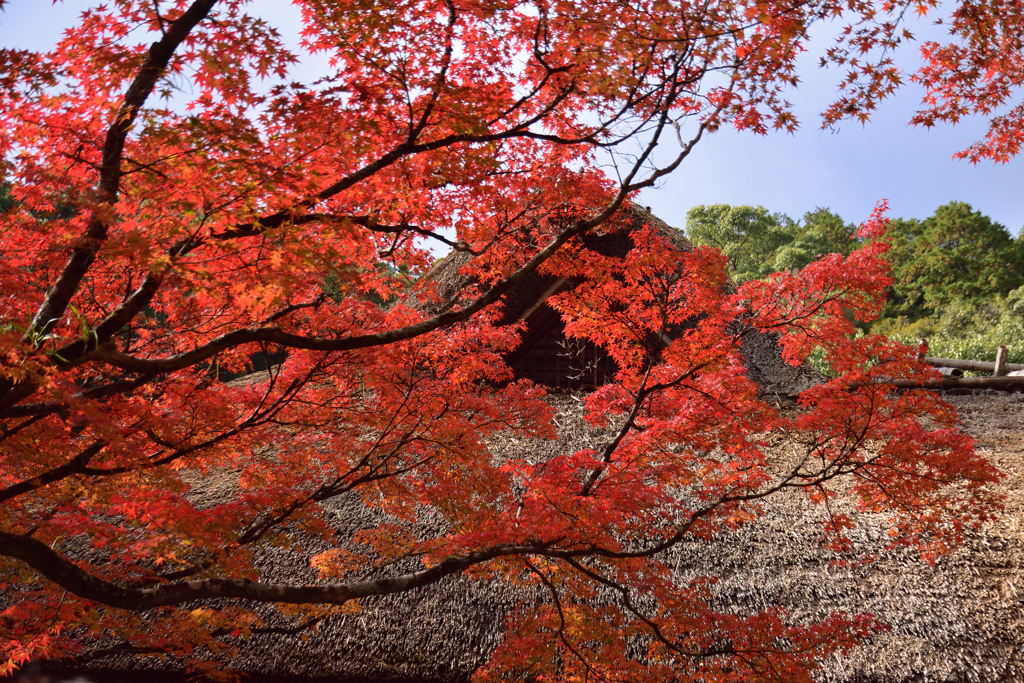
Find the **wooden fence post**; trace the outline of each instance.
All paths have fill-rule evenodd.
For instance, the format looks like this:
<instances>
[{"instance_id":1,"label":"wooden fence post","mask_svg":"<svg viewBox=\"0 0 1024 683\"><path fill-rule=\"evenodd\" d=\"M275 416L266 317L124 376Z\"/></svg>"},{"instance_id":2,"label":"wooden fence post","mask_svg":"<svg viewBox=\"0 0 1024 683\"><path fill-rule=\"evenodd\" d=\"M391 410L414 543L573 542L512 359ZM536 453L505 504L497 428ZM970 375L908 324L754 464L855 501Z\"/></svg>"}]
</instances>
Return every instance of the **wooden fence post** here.
<instances>
[{"instance_id":1,"label":"wooden fence post","mask_svg":"<svg viewBox=\"0 0 1024 683\"><path fill-rule=\"evenodd\" d=\"M1006 375L1007 370L1006 368L1008 352L1008 347L1005 345L1000 345L997 350L993 375L997 377Z\"/></svg>"}]
</instances>

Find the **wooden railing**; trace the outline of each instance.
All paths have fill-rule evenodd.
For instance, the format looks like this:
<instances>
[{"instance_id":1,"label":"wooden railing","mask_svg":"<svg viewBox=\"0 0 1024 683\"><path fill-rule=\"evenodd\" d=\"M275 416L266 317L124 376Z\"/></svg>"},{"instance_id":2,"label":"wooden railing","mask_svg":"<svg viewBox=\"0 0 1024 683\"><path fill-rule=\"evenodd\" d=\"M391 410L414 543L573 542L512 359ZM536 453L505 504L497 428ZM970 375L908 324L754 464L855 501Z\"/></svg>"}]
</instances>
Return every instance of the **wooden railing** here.
<instances>
[{"instance_id":1,"label":"wooden railing","mask_svg":"<svg viewBox=\"0 0 1024 683\"><path fill-rule=\"evenodd\" d=\"M940 368L945 367L978 372L987 372L995 376L1005 376L1012 372L1024 371L1024 364L1006 362L1007 346L1000 346L997 355L995 362L928 357L924 358L925 362Z\"/></svg>"},{"instance_id":2,"label":"wooden railing","mask_svg":"<svg viewBox=\"0 0 1024 683\"><path fill-rule=\"evenodd\" d=\"M922 360L938 368L944 376L940 379L923 381L907 380L895 380L891 382L894 386L910 388L952 389L987 388L1005 390L1024 390L1024 364L1007 363L1008 347L1003 345L998 347L995 362L930 357L924 356ZM982 377L962 377L964 370L978 372L989 372L992 376Z\"/></svg>"}]
</instances>

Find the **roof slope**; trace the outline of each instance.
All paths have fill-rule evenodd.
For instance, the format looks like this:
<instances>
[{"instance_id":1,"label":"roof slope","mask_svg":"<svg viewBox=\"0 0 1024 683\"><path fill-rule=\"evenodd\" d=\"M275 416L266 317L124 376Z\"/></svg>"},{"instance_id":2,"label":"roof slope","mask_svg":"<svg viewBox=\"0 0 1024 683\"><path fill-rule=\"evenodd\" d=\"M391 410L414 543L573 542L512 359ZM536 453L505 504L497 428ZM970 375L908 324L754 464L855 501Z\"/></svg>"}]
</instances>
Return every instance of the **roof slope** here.
<instances>
[{"instance_id":1,"label":"roof slope","mask_svg":"<svg viewBox=\"0 0 1024 683\"><path fill-rule=\"evenodd\" d=\"M971 538L965 547L929 566L909 552L885 554L863 567L837 567L818 543L823 512L799 495L783 495L767 506L763 517L711 546L695 541L672 550L681 581L702 574L722 576L714 590L719 606L741 613L782 605L797 619L816 618L835 611L874 613L892 628L845 658L828 661L820 677L822 683L1012 683L1024 678L1024 394L982 393L951 398L961 413L965 429L979 439L979 446L1008 476L999 486L1007 498L1006 515ZM518 602L535 596L497 580L478 581L457 576L432 587L409 594L366 601L361 612L327 618L317 630L295 635L257 635L240 644L240 657L224 663L253 675L255 681L327 677L335 681L464 682L487 658L501 636L503 619ZM547 458L557 452L594 446L604 435L582 421L582 394L551 394L560 427L557 441L498 438L491 445L497 457ZM131 671L180 671L180 661L151 662L122 655L96 660L87 670L114 672L121 683L132 681ZM328 502L331 520L344 536L359 527L381 522L354 497ZM307 564L291 555L265 553L262 563L268 577L316 581ZM886 520L875 515L854 536L862 552L878 552L885 544ZM195 488L198 505L231 495L234 482L225 473ZM441 526L424 523L417 534L443 534ZM307 539L299 539L308 557L322 549ZM774 451L784 458L788 445L778 441ZM272 624L295 623L270 614ZM147 674L146 683L158 683Z\"/></svg>"},{"instance_id":2,"label":"roof slope","mask_svg":"<svg viewBox=\"0 0 1024 683\"><path fill-rule=\"evenodd\" d=\"M1008 476L1000 486L1007 497L1007 515L970 539L967 546L929 566L907 552L880 555L873 563L854 568L833 566L834 557L817 544L824 512L799 495L782 496L766 505L764 516L711 546L698 542L685 543L670 551L681 581L699 575L720 576L714 595L721 607L741 613L782 605L797 619L813 619L835 611L874 613L893 629L842 659L828 661L821 683L1003 683L1024 680L1024 421L1024 394L978 394L951 398L961 412L966 430L981 440L979 445ZM459 576L411 593L364 601L361 611L326 617L313 632L259 634L239 643L239 656L223 663L261 679L266 676L327 678L337 681L463 682L487 659L501 637L505 618L521 601L534 601L536 595L497 579L479 580ZM583 422L583 394L561 392L548 396L557 411L558 439L553 441L498 436L489 445L496 458L527 458L534 461L600 444L607 436ZM770 335L748 335L745 346L750 374L766 391L788 392L810 379L808 373L783 363L776 343ZM318 581L307 560L324 549L323 542L296 536L301 554L262 547L259 564L267 580ZM379 511L365 507L356 494L323 502L327 517L343 539L384 521ZM122 654L95 659L87 668L93 672L114 671L117 680L128 683L132 671L181 672L182 661L155 661ZM222 472L194 481L194 503L202 507L233 498L237 493L237 473ZM861 551L879 554L885 543L886 519L868 516L855 537ZM464 263L468 255L456 253L434 275L448 296L456 296L470 284L453 264ZM415 532L422 537L442 535L446 529L426 511ZM297 622L265 607L268 625L285 628ZM779 440L772 451L784 460L790 446ZM679 244L690 248L678 232L661 224ZM653 221L642 209L631 208L638 220ZM539 283L532 291L544 292L552 283ZM82 671L81 665L64 663L65 670ZM537 303L523 299L520 312Z\"/></svg>"}]
</instances>

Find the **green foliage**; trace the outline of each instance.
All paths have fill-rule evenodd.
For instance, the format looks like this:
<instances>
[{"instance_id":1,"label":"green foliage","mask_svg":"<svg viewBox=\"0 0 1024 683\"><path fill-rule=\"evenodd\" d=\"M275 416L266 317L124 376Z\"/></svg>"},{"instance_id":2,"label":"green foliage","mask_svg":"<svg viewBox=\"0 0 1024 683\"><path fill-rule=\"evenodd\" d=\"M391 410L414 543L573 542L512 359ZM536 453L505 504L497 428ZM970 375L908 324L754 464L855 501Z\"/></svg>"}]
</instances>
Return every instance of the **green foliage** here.
<instances>
[{"instance_id":1,"label":"green foliage","mask_svg":"<svg viewBox=\"0 0 1024 683\"><path fill-rule=\"evenodd\" d=\"M905 317L911 320L939 315L950 305L959 302L969 307L985 306L993 297L1004 296L1024 284L1024 241L1014 240L1006 228L962 202L952 202L938 208L932 216L923 221L898 219L891 222L887 237L892 245L888 258L896 282L884 315L890 317Z\"/></svg>"},{"instance_id":2,"label":"green foliage","mask_svg":"<svg viewBox=\"0 0 1024 683\"><path fill-rule=\"evenodd\" d=\"M882 334L909 344L916 344L921 337L929 338L929 355L936 357L994 361L997 346L1009 345L1009 362L1024 363L1024 287L1020 287L1003 298L997 298L986 304L976 305L961 300L948 305L939 316L911 320L905 316L882 319L871 328L873 333Z\"/></svg>"},{"instance_id":3,"label":"green foliage","mask_svg":"<svg viewBox=\"0 0 1024 683\"><path fill-rule=\"evenodd\" d=\"M825 208L819 207L805 214L800 223L781 213L771 213L762 206L735 206L720 204L695 207L688 212L686 230L689 237L696 244L718 247L729 259L728 273L738 283L766 277L775 272L798 270L822 256L832 253L848 254L859 245L853 238L857 225L845 223L841 217Z\"/></svg>"},{"instance_id":4,"label":"green foliage","mask_svg":"<svg viewBox=\"0 0 1024 683\"><path fill-rule=\"evenodd\" d=\"M891 268L895 282L889 291L883 313L884 318L902 317L916 320L927 314L926 303L921 289L907 271L916 258L916 251L919 247L923 232L922 221L915 219L907 219L898 218L891 220L886 233L886 239L891 246L886 258Z\"/></svg>"},{"instance_id":5,"label":"green foliage","mask_svg":"<svg viewBox=\"0 0 1024 683\"><path fill-rule=\"evenodd\" d=\"M857 226L851 223L845 223L841 217L826 208L818 207L814 211L806 212L801 223L792 224L792 240L777 249L774 254L773 271L800 269L822 256L833 253L848 254L860 245L854 238Z\"/></svg>"},{"instance_id":6,"label":"green foliage","mask_svg":"<svg viewBox=\"0 0 1024 683\"><path fill-rule=\"evenodd\" d=\"M931 356L992 361L999 345L1009 345L1011 362L1024 362L1024 236L1015 240L1005 228L961 201L940 206L927 220L892 219L885 237L891 246L887 257L895 280L881 318L870 330L915 346L921 337L929 338ZM860 245L854 237L857 228L824 207L806 213L799 222L759 206L712 205L695 207L687 215L687 234L694 243L718 247L729 259L729 273L737 283L765 277L774 272L798 270L827 253L848 254ZM827 375L833 375L820 350L810 355L809 362Z\"/></svg>"},{"instance_id":7,"label":"green foliage","mask_svg":"<svg viewBox=\"0 0 1024 683\"><path fill-rule=\"evenodd\" d=\"M737 283L764 278L776 270L772 255L781 247L792 242L794 235L793 221L783 214L773 214L763 207L720 205L701 205L693 208L687 213L686 233L695 244L718 247L729 259L728 272Z\"/></svg>"},{"instance_id":8,"label":"green foliage","mask_svg":"<svg viewBox=\"0 0 1024 683\"><path fill-rule=\"evenodd\" d=\"M15 206L15 201L10 190L10 186L6 183L0 182L0 214L6 213Z\"/></svg>"}]
</instances>

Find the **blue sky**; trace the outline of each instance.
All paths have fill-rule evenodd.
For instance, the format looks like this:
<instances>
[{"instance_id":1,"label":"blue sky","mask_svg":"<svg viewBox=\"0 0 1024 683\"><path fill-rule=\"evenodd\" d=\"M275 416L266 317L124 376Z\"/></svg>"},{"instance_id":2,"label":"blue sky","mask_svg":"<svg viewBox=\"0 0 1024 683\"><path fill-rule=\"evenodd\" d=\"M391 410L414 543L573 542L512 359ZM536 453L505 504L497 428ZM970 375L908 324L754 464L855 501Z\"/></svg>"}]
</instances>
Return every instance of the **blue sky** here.
<instances>
[{"instance_id":1,"label":"blue sky","mask_svg":"<svg viewBox=\"0 0 1024 683\"><path fill-rule=\"evenodd\" d=\"M697 145L682 167L659 187L645 192L641 200L668 223L683 227L687 210L694 205L719 203L759 205L798 218L818 206L828 207L849 222L859 223L867 218L878 199L889 199L891 217L925 218L941 205L954 200L965 201L1003 225L1015 236L1024 224L1024 159L1018 157L1007 164L979 163L953 160L951 155L983 137L988 125L980 117L952 126L937 126L931 130L907 125L920 102L923 89L908 83L880 106L866 125L847 121L837 133L820 129L820 114L836 96L841 71L819 69L813 49L806 56L801 86L789 96L802 125L798 133L760 136L724 128ZM897 63L907 71L920 61L916 46L908 46ZM942 38L940 28L919 25L912 30ZM815 43L820 45L828 32L823 26Z\"/></svg>"},{"instance_id":2,"label":"blue sky","mask_svg":"<svg viewBox=\"0 0 1024 683\"><path fill-rule=\"evenodd\" d=\"M921 91L910 84L881 106L867 126L847 122L838 133L820 130L818 115L834 97L841 72L817 69L815 52L839 26L822 27L807 56L801 86L789 95L803 126L795 135L777 133L762 137L725 128L701 141L680 169L656 188L644 191L640 201L669 223L683 227L687 210L696 205L721 203L759 205L797 218L818 206L830 208L851 223L865 220L878 199L888 198L891 216L925 218L938 206L953 200L965 201L1008 228L1015 236L1024 224L1024 158L999 166L986 161L977 165L951 159L951 155L983 136L986 124L982 119L927 130L906 125L920 100ZM0 41L6 47L42 49L52 44L88 3L74 0L54 6L44 0L9 0L0 14ZM283 0L266 0L260 3L291 24L285 35L297 30L294 13L288 12ZM916 47L904 52L901 65L910 69L917 61ZM941 37L941 30L921 24L912 30Z\"/></svg>"}]
</instances>

